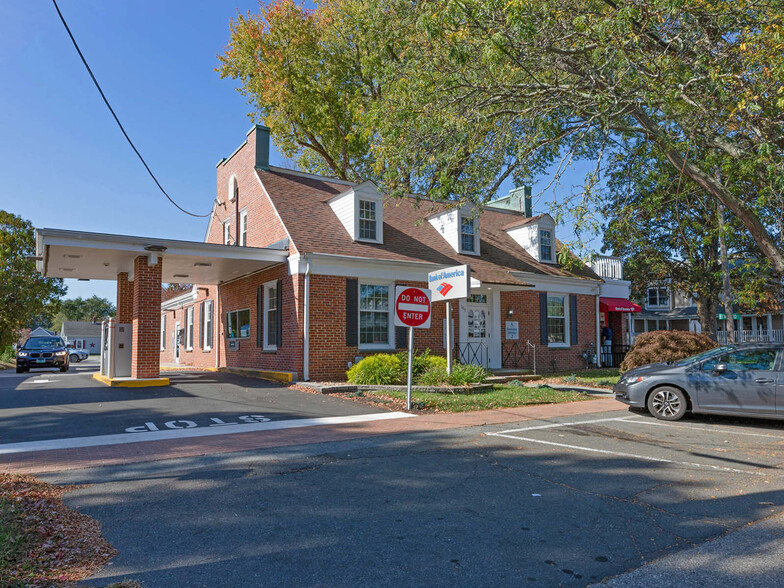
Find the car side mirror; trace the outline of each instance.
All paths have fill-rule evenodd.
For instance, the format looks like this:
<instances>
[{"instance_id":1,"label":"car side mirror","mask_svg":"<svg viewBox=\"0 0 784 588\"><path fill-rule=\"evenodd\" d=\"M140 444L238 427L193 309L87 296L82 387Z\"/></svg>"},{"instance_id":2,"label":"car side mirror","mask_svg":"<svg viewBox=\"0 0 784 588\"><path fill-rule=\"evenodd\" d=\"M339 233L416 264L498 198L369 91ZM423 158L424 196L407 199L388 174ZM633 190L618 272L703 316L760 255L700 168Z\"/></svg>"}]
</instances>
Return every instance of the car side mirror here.
<instances>
[{"instance_id":1,"label":"car side mirror","mask_svg":"<svg viewBox=\"0 0 784 588\"><path fill-rule=\"evenodd\" d=\"M719 374L725 373L729 371L728 365L725 363L719 363L714 366L713 372Z\"/></svg>"}]
</instances>

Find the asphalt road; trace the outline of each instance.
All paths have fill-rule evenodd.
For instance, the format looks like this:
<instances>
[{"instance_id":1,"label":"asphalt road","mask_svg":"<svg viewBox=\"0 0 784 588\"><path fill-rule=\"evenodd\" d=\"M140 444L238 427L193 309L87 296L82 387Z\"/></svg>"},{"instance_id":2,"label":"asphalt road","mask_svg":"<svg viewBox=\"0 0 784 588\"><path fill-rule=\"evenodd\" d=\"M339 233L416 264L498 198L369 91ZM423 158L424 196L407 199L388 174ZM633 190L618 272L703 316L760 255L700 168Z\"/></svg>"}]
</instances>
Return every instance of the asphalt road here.
<instances>
[{"instance_id":1,"label":"asphalt road","mask_svg":"<svg viewBox=\"0 0 784 588\"><path fill-rule=\"evenodd\" d=\"M294 585L299 586L402 586L586 586L723 536L752 522L784 512L784 426L766 421L694 418L671 425L624 411L502 426L482 427L222 455L73 471L42 476L52 482L87 484L67 496L68 504L100 520L105 536L121 553L91 581L95 586L130 577L150 587ZM749 566L725 567L719 584L703 579L703 585L745 585ZM622 575L614 586L633 586ZM667 572L658 585L669 585Z\"/></svg>"},{"instance_id":2,"label":"asphalt road","mask_svg":"<svg viewBox=\"0 0 784 588\"><path fill-rule=\"evenodd\" d=\"M171 386L142 388L110 388L93 379L92 375L98 368L98 359L92 358L73 365L67 374L55 369L38 369L26 374L17 374L12 370L0 370L0 445L32 441L121 434L133 429L149 428L148 422L158 429L176 428L218 426L222 423L243 422L240 418L254 415L276 420L353 415L384 412L382 408L291 390L273 383L221 373L169 372Z\"/></svg>"}]
</instances>

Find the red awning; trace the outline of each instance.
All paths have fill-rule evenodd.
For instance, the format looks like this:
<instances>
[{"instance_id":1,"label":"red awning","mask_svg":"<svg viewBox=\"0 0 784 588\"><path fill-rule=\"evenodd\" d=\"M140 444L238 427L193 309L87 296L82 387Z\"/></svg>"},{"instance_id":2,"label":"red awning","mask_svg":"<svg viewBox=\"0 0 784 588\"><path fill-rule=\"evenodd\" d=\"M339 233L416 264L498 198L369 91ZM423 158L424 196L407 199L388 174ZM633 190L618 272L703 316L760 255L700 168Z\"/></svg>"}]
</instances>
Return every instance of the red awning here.
<instances>
[{"instance_id":1,"label":"red awning","mask_svg":"<svg viewBox=\"0 0 784 588\"><path fill-rule=\"evenodd\" d=\"M619 312L636 313L641 312L642 307L626 299L618 298L614 298L600 297L600 311L605 312Z\"/></svg>"}]
</instances>

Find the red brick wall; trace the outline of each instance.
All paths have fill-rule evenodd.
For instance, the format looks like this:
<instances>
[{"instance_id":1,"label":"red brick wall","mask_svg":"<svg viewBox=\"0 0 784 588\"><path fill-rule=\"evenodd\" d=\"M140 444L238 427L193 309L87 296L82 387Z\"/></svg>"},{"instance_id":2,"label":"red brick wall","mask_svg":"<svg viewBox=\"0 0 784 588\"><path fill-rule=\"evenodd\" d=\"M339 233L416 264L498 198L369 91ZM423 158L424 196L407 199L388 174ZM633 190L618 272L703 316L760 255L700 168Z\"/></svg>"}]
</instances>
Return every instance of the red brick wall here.
<instances>
[{"instance_id":1,"label":"red brick wall","mask_svg":"<svg viewBox=\"0 0 784 588\"><path fill-rule=\"evenodd\" d=\"M541 343L539 291L501 292L502 326L502 344L506 346L512 345L512 341L506 341L505 320L518 320L519 338L517 342L523 348L527 340L536 346L537 372L548 372L584 368L586 363L582 356L583 352L590 342L596 345L596 308L595 295L577 295L577 306L578 336L576 344L572 343L568 348L550 347ZM532 355L526 355L524 360L516 366L510 358L505 361L503 367L517 367L532 368ZM511 308L515 313L510 317L504 314Z\"/></svg>"},{"instance_id":2,"label":"red brick wall","mask_svg":"<svg viewBox=\"0 0 784 588\"><path fill-rule=\"evenodd\" d=\"M131 377L136 378L153 378L159 376L160 351L159 353L160 328L161 280L163 259L159 257L156 265L148 266L148 256L137 256L134 263L133 298L133 333L132 362Z\"/></svg>"},{"instance_id":3,"label":"red brick wall","mask_svg":"<svg viewBox=\"0 0 784 588\"><path fill-rule=\"evenodd\" d=\"M223 221L230 219L231 227L232 245L238 240L237 225L237 205L239 201L239 210L247 209L248 217L248 225L247 246L264 247L287 237L286 231L278 218L270 201L259 181L255 169L254 136L255 128L248 136L247 142L226 162L217 166L217 193L220 204L216 206L209 233L205 241L213 243L223 243ZM239 199L228 202L229 181L232 175L236 177L239 188Z\"/></svg>"},{"instance_id":4,"label":"red brick wall","mask_svg":"<svg viewBox=\"0 0 784 588\"><path fill-rule=\"evenodd\" d=\"M128 272L120 272L117 276L117 296L116 319L116 323L131 323L133 320L133 282L128 281Z\"/></svg>"}]
</instances>

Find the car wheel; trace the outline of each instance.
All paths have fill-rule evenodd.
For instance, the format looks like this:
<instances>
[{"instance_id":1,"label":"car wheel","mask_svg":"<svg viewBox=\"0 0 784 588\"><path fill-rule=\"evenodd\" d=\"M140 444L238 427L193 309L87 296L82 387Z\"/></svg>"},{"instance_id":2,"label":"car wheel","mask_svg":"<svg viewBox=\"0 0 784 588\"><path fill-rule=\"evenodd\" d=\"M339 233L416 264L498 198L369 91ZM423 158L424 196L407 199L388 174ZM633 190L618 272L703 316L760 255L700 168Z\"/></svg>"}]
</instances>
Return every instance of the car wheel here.
<instances>
[{"instance_id":1,"label":"car wheel","mask_svg":"<svg viewBox=\"0 0 784 588\"><path fill-rule=\"evenodd\" d=\"M74 354L71 354L69 357L70 361L74 362L78 362L79 360L79 359L78 355Z\"/></svg>"},{"instance_id":2,"label":"car wheel","mask_svg":"<svg viewBox=\"0 0 784 588\"><path fill-rule=\"evenodd\" d=\"M664 386L655 389L650 393L647 403L647 408L652 415L659 419L669 421L675 421L680 419L686 414L688 402L685 394L680 390L676 388L668 386Z\"/></svg>"}]
</instances>

